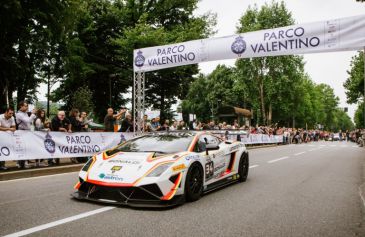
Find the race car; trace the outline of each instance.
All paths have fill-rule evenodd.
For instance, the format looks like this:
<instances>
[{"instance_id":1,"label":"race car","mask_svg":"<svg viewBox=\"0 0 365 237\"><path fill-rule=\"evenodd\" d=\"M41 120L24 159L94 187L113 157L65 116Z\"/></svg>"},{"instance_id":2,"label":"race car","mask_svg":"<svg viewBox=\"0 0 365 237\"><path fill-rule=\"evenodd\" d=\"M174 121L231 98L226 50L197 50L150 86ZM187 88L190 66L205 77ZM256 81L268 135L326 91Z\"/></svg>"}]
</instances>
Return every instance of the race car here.
<instances>
[{"instance_id":1,"label":"race car","mask_svg":"<svg viewBox=\"0 0 365 237\"><path fill-rule=\"evenodd\" d=\"M96 155L86 163L79 173L79 181L75 186L76 192L71 195L77 199L139 207L174 206L185 202L198 200L203 194L234 182L243 182L247 179L249 167L249 156L244 144L240 142L239 135L237 135L238 139L227 140L229 131L222 135L209 132L175 131L177 132L159 132L147 134L134 138L123 143L114 148L107 150Z\"/></svg>"}]
</instances>

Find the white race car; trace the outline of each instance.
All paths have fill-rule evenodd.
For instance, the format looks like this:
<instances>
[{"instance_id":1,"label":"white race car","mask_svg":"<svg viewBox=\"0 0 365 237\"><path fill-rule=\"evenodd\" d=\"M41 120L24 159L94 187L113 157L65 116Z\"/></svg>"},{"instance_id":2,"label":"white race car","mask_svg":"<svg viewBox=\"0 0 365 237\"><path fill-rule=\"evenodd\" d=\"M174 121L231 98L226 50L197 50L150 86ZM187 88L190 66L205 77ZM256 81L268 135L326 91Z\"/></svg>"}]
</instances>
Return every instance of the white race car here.
<instances>
[{"instance_id":1,"label":"white race car","mask_svg":"<svg viewBox=\"0 0 365 237\"><path fill-rule=\"evenodd\" d=\"M148 134L127 141L114 148L98 154L88 161L79 173L79 182L74 186L77 190L72 196L77 199L84 199L93 201L134 206L171 206L183 203L185 201L196 201L205 193L234 182L243 182L247 179L249 167L249 157L245 145L238 141L232 141L223 139L219 136L210 132L176 131L178 132L160 132Z\"/></svg>"}]
</instances>

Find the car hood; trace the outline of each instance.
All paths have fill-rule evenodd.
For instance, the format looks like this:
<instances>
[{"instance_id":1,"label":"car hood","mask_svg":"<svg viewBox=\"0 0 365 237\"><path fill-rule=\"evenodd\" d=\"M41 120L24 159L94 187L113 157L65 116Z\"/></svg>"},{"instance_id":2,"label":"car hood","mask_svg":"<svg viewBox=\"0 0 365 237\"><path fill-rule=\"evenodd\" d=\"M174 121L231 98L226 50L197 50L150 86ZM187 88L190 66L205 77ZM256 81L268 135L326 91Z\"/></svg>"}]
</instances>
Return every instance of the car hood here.
<instances>
[{"instance_id":1,"label":"car hood","mask_svg":"<svg viewBox=\"0 0 365 237\"><path fill-rule=\"evenodd\" d=\"M127 185L133 185L141 178L158 166L164 164L169 163L173 164L182 154L172 154L160 156L155 157L153 152L121 152L109 157L104 153L100 154L96 157L95 161L88 173L88 180L92 181L92 180L101 182L106 183L123 183Z\"/></svg>"}]
</instances>

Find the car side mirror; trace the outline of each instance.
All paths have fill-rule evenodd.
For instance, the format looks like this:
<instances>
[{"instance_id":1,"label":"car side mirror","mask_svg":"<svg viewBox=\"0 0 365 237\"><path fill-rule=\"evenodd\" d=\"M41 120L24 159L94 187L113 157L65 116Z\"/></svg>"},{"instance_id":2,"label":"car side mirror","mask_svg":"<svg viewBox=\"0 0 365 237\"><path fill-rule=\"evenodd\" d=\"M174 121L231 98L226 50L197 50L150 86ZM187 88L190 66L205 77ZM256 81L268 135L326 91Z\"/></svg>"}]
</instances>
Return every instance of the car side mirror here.
<instances>
[{"instance_id":1,"label":"car side mirror","mask_svg":"<svg viewBox=\"0 0 365 237\"><path fill-rule=\"evenodd\" d=\"M212 143L210 144L206 144L206 155L208 155L208 151L211 150L218 150L219 148L220 147L216 144Z\"/></svg>"}]
</instances>

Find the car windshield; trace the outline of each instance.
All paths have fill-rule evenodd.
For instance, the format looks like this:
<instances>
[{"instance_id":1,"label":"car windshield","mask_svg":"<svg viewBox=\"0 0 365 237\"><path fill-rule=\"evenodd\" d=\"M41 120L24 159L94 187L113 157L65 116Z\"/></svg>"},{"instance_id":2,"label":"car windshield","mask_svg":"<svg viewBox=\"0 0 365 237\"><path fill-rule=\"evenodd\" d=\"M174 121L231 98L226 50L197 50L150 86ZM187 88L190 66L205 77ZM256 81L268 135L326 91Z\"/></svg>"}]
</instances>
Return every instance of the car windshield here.
<instances>
[{"instance_id":1,"label":"car windshield","mask_svg":"<svg viewBox=\"0 0 365 237\"><path fill-rule=\"evenodd\" d=\"M114 149L107 152L108 155L112 155L118 152L154 152L164 154L178 153L179 152L187 151L189 146L194 138L194 135L189 133L169 133L165 134L150 134L130 140L120 145Z\"/></svg>"}]
</instances>

